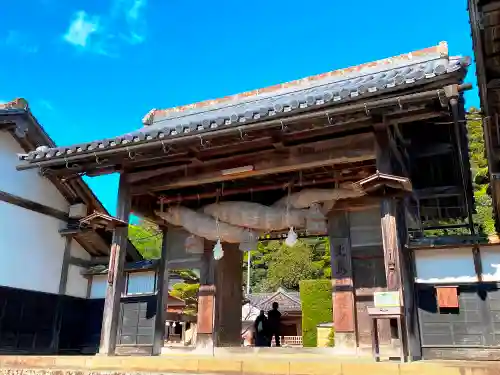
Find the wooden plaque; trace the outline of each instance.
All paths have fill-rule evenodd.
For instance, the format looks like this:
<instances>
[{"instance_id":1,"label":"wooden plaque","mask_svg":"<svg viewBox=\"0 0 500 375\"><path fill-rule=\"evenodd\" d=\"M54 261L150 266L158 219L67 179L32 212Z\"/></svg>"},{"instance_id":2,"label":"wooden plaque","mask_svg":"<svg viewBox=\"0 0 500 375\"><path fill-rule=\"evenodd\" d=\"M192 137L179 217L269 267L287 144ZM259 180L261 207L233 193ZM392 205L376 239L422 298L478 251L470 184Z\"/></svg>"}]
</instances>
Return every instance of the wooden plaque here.
<instances>
[{"instance_id":1,"label":"wooden plaque","mask_svg":"<svg viewBox=\"0 0 500 375\"><path fill-rule=\"evenodd\" d=\"M334 326L336 332L355 332L354 321L354 297L352 291L337 291L334 295Z\"/></svg>"},{"instance_id":2,"label":"wooden plaque","mask_svg":"<svg viewBox=\"0 0 500 375\"><path fill-rule=\"evenodd\" d=\"M201 334L212 334L214 326L214 316L215 294L215 288L212 286L201 286L200 288L198 300L198 311L197 332Z\"/></svg>"}]
</instances>

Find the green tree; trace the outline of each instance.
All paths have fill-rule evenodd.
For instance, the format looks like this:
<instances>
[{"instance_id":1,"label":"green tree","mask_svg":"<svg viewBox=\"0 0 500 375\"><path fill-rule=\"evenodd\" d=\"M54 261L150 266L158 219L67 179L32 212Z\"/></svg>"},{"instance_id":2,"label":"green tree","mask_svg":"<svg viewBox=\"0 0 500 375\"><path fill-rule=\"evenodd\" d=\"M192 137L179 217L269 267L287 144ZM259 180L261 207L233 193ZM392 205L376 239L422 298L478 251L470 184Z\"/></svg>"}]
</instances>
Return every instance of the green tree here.
<instances>
[{"instance_id":1,"label":"green tree","mask_svg":"<svg viewBox=\"0 0 500 375\"><path fill-rule=\"evenodd\" d=\"M473 216L473 219L480 232L486 235L496 233L491 196L488 194L489 188L489 180L488 165L485 152L483 128L481 113L476 108L470 108L467 118L468 141L469 151L469 155L471 166L471 172L473 179L475 206L476 212Z\"/></svg>"},{"instance_id":2,"label":"green tree","mask_svg":"<svg viewBox=\"0 0 500 375\"><path fill-rule=\"evenodd\" d=\"M198 283L194 284L184 283L178 283L174 284L170 294L174 297L178 298L182 300L187 304L183 312L190 315L197 315L199 285Z\"/></svg>"},{"instance_id":3,"label":"green tree","mask_svg":"<svg viewBox=\"0 0 500 375\"><path fill-rule=\"evenodd\" d=\"M291 248L284 245L282 241L260 241L257 250L250 252L251 260L251 276L250 280L251 292L270 292L274 291L281 286L290 289L297 290L298 286L298 280L311 278L322 279L330 279L331 275L330 258L330 249L329 242L327 237L318 237L314 238L306 238L299 240L297 244ZM288 276L290 266L297 267L302 267L302 271L294 276ZM246 275L248 271L247 269L248 253L245 253L244 260L244 276L243 281L245 285L247 280Z\"/></svg>"},{"instance_id":4,"label":"green tree","mask_svg":"<svg viewBox=\"0 0 500 375\"><path fill-rule=\"evenodd\" d=\"M133 245L134 245L142 256L146 259L157 259L161 257L162 233L156 224L150 222L145 220L141 220L136 224L129 224L128 236Z\"/></svg>"},{"instance_id":5,"label":"green tree","mask_svg":"<svg viewBox=\"0 0 500 375\"><path fill-rule=\"evenodd\" d=\"M267 276L263 283L263 289L267 289L267 291L274 291L281 287L291 290L299 290L299 281L307 279L314 279L321 275L321 266L313 261L314 255L313 248L304 241L299 240L294 246L290 247L283 243L276 241L272 241L268 246L270 253L265 257L268 264Z\"/></svg>"}]
</instances>

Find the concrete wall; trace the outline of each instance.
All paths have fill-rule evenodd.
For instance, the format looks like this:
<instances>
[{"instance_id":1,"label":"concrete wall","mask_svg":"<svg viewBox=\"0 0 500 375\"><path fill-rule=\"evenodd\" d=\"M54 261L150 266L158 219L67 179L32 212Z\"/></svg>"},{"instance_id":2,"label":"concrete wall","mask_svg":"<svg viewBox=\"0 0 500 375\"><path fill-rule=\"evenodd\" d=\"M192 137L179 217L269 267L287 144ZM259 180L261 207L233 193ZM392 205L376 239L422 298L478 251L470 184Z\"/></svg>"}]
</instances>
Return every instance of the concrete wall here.
<instances>
[{"instance_id":1,"label":"concrete wall","mask_svg":"<svg viewBox=\"0 0 500 375\"><path fill-rule=\"evenodd\" d=\"M12 204L0 202L0 266L0 286L5 286L35 291L58 294L65 244L65 238L60 236L59 229L64 228L65 223L55 218L22 208ZM68 202L50 181L40 176L37 170L18 172L15 166L19 164L17 154L25 152L8 132L0 132L0 190L33 201L67 212L69 208ZM86 297L87 281L81 276L77 267L71 266L69 272L67 294L80 297ZM71 250L73 255L83 259L89 259L89 255L80 245L73 241Z\"/></svg>"}]
</instances>

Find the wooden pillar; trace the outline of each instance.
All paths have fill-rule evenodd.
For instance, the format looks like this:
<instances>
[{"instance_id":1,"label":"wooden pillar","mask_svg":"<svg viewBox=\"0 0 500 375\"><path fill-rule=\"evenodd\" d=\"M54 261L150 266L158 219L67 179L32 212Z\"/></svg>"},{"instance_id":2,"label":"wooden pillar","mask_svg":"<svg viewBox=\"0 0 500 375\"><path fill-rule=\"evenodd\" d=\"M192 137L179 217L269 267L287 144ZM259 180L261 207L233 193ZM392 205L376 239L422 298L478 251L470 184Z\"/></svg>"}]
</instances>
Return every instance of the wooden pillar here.
<instances>
[{"instance_id":1,"label":"wooden pillar","mask_svg":"<svg viewBox=\"0 0 500 375\"><path fill-rule=\"evenodd\" d=\"M357 347L356 316L355 301L353 279L349 222L347 212L340 211L331 213L328 219L328 232L330 241L333 295L332 294L333 308L333 320L335 332L335 346L345 348L353 348Z\"/></svg>"},{"instance_id":2,"label":"wooden pillar","mask_svg":"<svg viewBox=\"0 0 500 375\"><path fill-rule=\"evenodd\" d=\"M220 347L241 347L241 333L242 327L241 318L243 294L242 284L243 264L243 252L239 250L238 244L223 243L224 254L223 258L217 261L215 267L216 294L215 325L214 329L215 333L215 346Z\"/></svg>"},{"instance_id":3,"label":"wooden pillar","mask_svg":"<svg viewBox=\"0 0 500 375\"><path fill-rule=\"evenodd\" d=\"M159 264L157 282L157 304L156 309L155 332L153 352L153 355L159 355L163 346L165 331L166 315L169 290L168 254L167 241L168 232L167 227L163 227L162 229L163 234L161 256Z\"/></svg>"},{"instance_id":4,"label":"wooden pillar","mask_svg":"<svg viewBox=\"0 0 500 375\"><path fill-rule=\"evenodd\" d=\"M71 245L73 240L72 236L66 236L65 241L65 245L62 264L60 279L59 288L59 294L63 296L66 292L70 260L71 256Z\"/></svg>"},{"instance_id":5,"label":"wooden pillar","mask_svg":"<svg viewBox=\"0 0 500 375\"><path fill-rule=\"evenodd\" d=\"M404 347L404 353L409 346L415 357L418 357L419 347L419 341L416 317L415 297L413 291L413 280L408 279L413 273L406 272L405 268L409 270L410 257L404 254L404 246L407 236L404 201L404 197L383 196L381 202L381 227L384 256L384 261L387 285L387 290L399 293L400 302L404 312L403 324L404 328L399 334L400 345ZM376 145L376 163L378 172L389 174L394 174L391 151L389 144L388 127L381 127L375 131Z\"/></svg>"},{"instance_id":6,"label":"wooden pillar","mask_svg":"<svg viewBox=\"0 0 500 375\"><path fill-rule=\"evenodd\" d=\"M398 201L392 197L383 197L381 203L381 226L384 254L384 261L386 273L387 287L389 291L396 291L400 290L400 276L398 270L400 247L398 236L398 230L396 220ZM384 125L375 130L376 146L376 165L379 172L387 174L393 174L393 167L391 157L391 153L388 130Z\"/></svg>"},{"instance_id":7,"label":"wooden pillar","mask_svg":"<svg viewBox=\"0 0 500 375\"><path fill-rule=\"evenodd\" d=\"M384 262L386 273L387 287L388 291L399 291L401 286L401 282L399 268L399 261L400 247L396 222L397 210L397 201L393 198L383 198L381 204L381 226L384 255Z\"/></svg>"},{"instance_id":8,"label":"wooden pillar","mask_svg":"<svg viewBox=\"0 0 500 375\"><path fill-rule=\"evenodd\" d=\"M114 355L115 353L118 322L120 307L120 300L124 285L124 266L128 241L128 226L123 227L118 227L114 229L110 254L108 278L103 316L99 354L104 355ZM117 208L117 218L129 223L131 204L130 187L127 182L124 175L120 175Z\"/></svg>"},{"instance_id":9,"label":"wooden pillar","mask_svg":"<svg viewBox=\"0 0 500 375\"><path fill-rule=\"evenodd\" d=\"M215 302L216 292L214 276L214 261L212 251L214 244L213 242L205 241L205 250L202 256L200 275L200 287L198 295L197 333L196 342L196 347L202 350L213 351L214 343L214 326Z\"/></svg>"}]
</instances>

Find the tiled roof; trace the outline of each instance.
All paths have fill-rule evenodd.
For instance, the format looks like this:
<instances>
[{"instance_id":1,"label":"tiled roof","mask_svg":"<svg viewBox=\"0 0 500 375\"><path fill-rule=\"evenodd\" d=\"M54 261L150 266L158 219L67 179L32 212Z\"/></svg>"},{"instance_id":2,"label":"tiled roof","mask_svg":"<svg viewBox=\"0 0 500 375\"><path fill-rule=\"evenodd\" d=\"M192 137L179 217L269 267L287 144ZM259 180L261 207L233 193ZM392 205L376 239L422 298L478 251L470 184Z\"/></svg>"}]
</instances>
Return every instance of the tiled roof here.
<instances>
[{"instance_id":1,"label":"tiled roof","mask_svg":"<svg viewBox=\"0 0 500 375\"><path fill-rule=\"evenodd\" d=\"M127 147L126 145L158 140L165 140L228 127L240 126L266 119L280 118L306 109L339 104L423 84L458 71L464 72L469 63L469 58L449 57L447 43L443 42L437 46L382 60L344 69L329 72L286 83L222 98L164 110L151 110L143 120L145 126L134 132L113 138L66 147L41 149L23 157L24 160L35 161L66 157L81 153L94 154L104 149Z\"/></svg>"},{"instance_id":2,"label":"tiled roof","mask_svg":"<svg viewBox=\"0 0 500 375\"><path fill-rule=\"evenodd\" d=\"M300 296L298 292L291 292L280 288L277 292L273 293L253 293L246 296L246 298L250 304L258 309L267 311L272 309L272 302L278 302L280 311L285 312L297 311L301 311L301 307Z\"/></svg>"}]
</instances>

